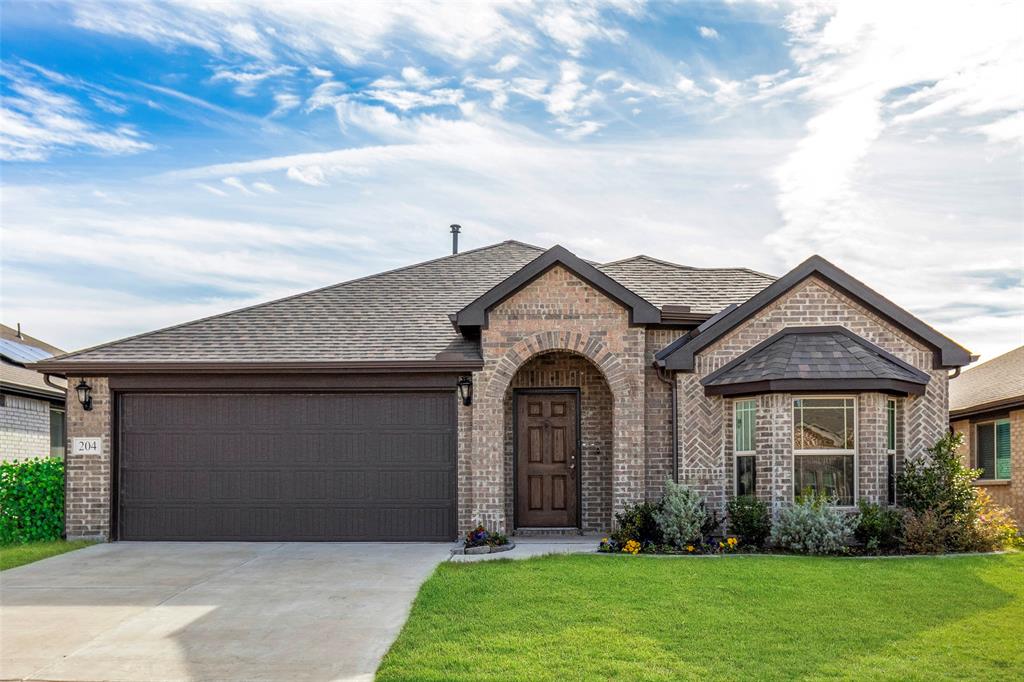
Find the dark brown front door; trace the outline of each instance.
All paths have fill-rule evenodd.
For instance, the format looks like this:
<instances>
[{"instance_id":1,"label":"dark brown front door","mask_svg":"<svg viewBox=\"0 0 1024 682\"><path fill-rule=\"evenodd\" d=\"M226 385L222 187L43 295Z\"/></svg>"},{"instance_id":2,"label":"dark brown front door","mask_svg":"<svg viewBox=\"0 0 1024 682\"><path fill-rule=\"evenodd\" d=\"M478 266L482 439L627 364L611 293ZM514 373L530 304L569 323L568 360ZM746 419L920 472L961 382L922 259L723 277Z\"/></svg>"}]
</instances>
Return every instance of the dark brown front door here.
<instances>
[{"instance_id":1,"label":"dark brown front door","mask_svg":"<svg viewBox=\"0 0 1024 682\"><path fill-rule=\"evenodd\" d=\"M578 525L577 470L578 405L576 392L552 393L523 393L516 393L517 424L516 453L517 470L516 507L518 527L574 527Z\"/></svg>"}]
</instances>

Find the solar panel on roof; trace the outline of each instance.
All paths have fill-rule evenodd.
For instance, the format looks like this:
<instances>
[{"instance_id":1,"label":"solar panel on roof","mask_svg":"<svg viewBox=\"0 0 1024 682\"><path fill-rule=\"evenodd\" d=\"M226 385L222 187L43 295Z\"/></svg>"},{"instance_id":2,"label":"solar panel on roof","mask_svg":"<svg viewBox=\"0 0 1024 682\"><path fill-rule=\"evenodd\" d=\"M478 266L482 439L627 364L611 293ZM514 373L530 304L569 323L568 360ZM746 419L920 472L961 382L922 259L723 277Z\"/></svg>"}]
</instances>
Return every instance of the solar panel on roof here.
<instances>
[{"instance_id":1,"label":"solar panel on roof","mask_svg":"<svg viewBox=\"0 0 1024 682\"><path fill-rule=\"evenodd\" d=\"M0 339L0 355L13 362L22 364L39 361L48 358L53 357L53 354L42 349L21 343L8 339Z\"/></svg>"}]
</instances>

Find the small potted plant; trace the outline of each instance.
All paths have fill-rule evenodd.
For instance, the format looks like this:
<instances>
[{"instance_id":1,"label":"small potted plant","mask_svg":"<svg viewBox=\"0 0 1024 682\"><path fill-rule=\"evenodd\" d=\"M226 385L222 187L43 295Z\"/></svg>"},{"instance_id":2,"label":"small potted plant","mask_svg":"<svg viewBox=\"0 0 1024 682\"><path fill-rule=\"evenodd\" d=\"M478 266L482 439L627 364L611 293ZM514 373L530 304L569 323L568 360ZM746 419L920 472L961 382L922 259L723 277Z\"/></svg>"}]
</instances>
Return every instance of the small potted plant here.
<instances>
[{"instance_id":1,"label":"small potted plant","mask_svg":"<svg viewBox=\"0 0 1024 682\"><path fill-rule=\"evenodd\" d=\"M495 531L488 531L484 525L479 525L466 533L462 549L455 552L466 554L484 554L509 550L514 547L505 534Z\"/></svg>"}]
</instances>

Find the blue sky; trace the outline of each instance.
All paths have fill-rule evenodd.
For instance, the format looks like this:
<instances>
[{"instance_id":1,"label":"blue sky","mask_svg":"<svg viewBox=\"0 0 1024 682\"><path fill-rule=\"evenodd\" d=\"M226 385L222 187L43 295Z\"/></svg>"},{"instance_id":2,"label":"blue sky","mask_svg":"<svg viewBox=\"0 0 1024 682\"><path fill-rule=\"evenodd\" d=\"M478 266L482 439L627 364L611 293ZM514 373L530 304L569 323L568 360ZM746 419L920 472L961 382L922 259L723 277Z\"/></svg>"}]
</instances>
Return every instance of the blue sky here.
<instances>
[{"instance_id":1,"label":"blue sky","mask_svg":"<svg viewBox=\"0 0 1024 682\"><path fill-rule=\"evenodd\" d=\"M5 2L0 23L3 264L3 319L66 348L76 348L445 254L449 222L462 222L465 249L511 238L546 246L559 242L588 258L608 261L641 252L695 266L739 265L778 274L818 252L986 358L1024 343L1024 153L1024 9L1011 3L984 3L966 10L959 3L529 2L367 3Z\"/></svg>"}]
</instances>

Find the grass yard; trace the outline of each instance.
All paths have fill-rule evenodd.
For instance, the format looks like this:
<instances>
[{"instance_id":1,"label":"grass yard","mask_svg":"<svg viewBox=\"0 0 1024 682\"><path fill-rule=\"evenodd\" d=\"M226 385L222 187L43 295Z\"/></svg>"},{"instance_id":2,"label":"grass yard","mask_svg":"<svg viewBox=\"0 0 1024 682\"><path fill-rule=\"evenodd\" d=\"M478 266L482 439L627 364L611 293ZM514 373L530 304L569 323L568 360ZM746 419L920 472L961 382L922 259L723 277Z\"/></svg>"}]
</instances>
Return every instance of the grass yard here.
<instances>
[{"instance_id":1,"label":"grass yard","mask_svg":"<svg viewBox=\"0 0 1024 682\"><path fill-rule=\"evenodd\" d=\"M931 679L1018 680L1024 664L1024 554L998 556L928 557L905 559L840 559L796 557L665 558L573 555L525 560L442 564L421 589L406 626L382 663L377 680L505 680L850 679L927 680Z\"/></svg>"},{"instance_id":2,"label":"grass yard","mask_svg":"<svg viewBox=\"0 0 1024 682\"><path fill-rule=\"evenodd\" d=\"M0 570L5 570L82 548L94 543L87 541L59 541L37 542L20 545L10 545L0 546Z\"/></svg>"}]
</instances>

